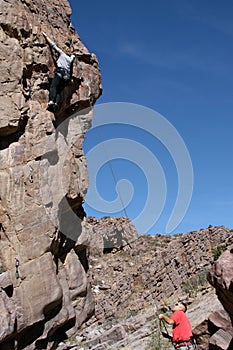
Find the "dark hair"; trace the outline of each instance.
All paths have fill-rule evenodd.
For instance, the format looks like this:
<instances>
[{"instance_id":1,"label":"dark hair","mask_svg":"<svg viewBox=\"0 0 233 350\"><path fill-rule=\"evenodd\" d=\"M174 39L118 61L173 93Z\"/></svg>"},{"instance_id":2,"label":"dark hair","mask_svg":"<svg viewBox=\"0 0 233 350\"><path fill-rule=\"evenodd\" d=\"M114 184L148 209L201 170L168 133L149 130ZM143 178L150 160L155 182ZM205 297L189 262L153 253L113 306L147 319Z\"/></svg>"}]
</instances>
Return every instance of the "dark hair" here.
<instances>
[{"instance_id":1,"label":"dark hair","mask_svg":"<svg viewBox=\"0 0 233 350\"><path fill-rule=\"evenodd\" d=\"M184 312L188 311L187 310L187 304L185 302L181 302L179 303L183 305L185 309Z\"/></svg>"}]
</instances>

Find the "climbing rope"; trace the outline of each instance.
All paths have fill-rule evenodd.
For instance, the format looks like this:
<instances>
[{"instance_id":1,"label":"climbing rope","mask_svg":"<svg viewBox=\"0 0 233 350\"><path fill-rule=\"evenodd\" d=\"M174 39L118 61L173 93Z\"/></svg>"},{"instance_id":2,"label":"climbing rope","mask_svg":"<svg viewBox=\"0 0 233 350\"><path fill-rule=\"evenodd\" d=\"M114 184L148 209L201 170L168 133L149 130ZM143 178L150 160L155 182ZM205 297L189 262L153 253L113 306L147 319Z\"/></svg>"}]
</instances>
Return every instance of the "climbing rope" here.
<instances>
[{"instance_id":1,"label":"climbing rope","mask_svg":"<svg viewBox=\"0 0 233 350\"><path fill-rule=\"evenodd\" d=\"M108 155L108 153L104 145L104 140L100 130L100 128L98 125L97 129L103 150L106 157L107 163L111 172L116 189L117 187L117 180L114 172L113 169L110 159ZM119 190L118 193L122 207L122 211L123 210L126 217L128 217L124 203L121 194Z\"/></svg>"},{"instance_id":2,"label":"climbing rope","mask_svg":"<svg viewBox=\"0 0 233 350\"><path fill-rule=\"evenodd\" d=\"M105 153L106 160L113 178L114 183L116 188L117 188L117 179L114 172L111 161L108 154L107 150L104 144L104 139L101 132L100 127L101 126L96 126L103 150L104 155ZM127 218L129 218L128 214L127 213L125 205L120 192L118 189L118 193L120 201L122 206L122 210ZM127 244L123 245L121 248L128 246L131 248L132 248L131 244L137 241L143 237L141 236L140 236L136 238L127 242ZM132 234L132 228L130 225L130 230ZM122 226L122 230L123 232L123 228Z\"/></svg>"},{"instance_id":3,"label":"climbing rope","mask_svg":"<svg viewBox=\"0 0 233 350\"><path fill-rule=\"evenodd\" d=\"M161 333L161 325L158 315L159 317L159 308L158 301L154 298L153 297L152 292L151 294L152 298L153 298L156 310L156 322L157 326L156 331L157 329L156 336L156 345L161 347L161 341L160 337Z\"/></svg>"},{"instance_id":4,"label":"climbing rope","mask_svg":"<svg viewBox=\"0 0 233 350\"><path fill-rule=\"evenodd\" d=\"M168 332L167 328L164 322L160 321L158 315L159 317L159 307L158 302L153 296L151 292L151 296L155 306L156 314L156 341L155 339L156 344L156 348L160 348L161 350L161 339L162 331L161 326L163 326L166 332L166 338L171 338L171 337ZM106 148L104 144L104 139L103 137L99 126L97 126L97 129L103 150L103 152L105 155L110 171L112 175L115 186L117 189L117 179L114 172L108 153ZM118 193L122 207L122 211L123 210L126 217L128 218L127 212L125 207L124 204L120 191L118 191ZM139 240L142 236L140 236L135 239L130 241L127 245L131 247L130 244L135 242ZM130 225L130 230L132 230L131 226ZM144 283L143 281L144 285L145 287L145 281ZM122 247L124 248L126 245ZM122 229L123 231L123 226Z\"/></svg>"}]
</instances>

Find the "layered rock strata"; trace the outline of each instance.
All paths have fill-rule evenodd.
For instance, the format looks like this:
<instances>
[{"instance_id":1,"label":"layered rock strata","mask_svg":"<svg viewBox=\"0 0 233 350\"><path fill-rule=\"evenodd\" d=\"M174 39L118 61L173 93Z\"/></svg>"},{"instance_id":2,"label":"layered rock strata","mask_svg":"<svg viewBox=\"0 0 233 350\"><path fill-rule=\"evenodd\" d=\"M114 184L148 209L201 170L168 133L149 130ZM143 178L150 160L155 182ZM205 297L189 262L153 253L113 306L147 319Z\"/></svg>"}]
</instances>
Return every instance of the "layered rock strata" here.
<instances>
[{"instance_id":1,"label":"layered rock strata","mask_svg":"<svg viewBox=\"0 0 233 350\"><path fill-rule=\"evenodd\" d=\"M47 344L56 342L58 337L65 337L69 329L75 330L94 313L94 303L89 282L87 278L87 248L90 243L91 227L85 220L82 205L88 185L87 167L82 147L85 132L90 128L92 117L91 108L101 92L101 79L96 56L89 53L81 42L70 21L71 9L67 0L2 0L0 6L0 144L0 349L23 349L46 348ZM50 50L41 32L47 33L61 48L68 47L77 55L74 64L72 80L62 93L62 102L56 115L46 110L49 86L53 76L54 66Z\"/></svg>"},{"instance_id":2,"label":"layered rock strata","mask_svg":"<svg viewBox=\"0 0 233 350\"><path fill-rule=\"evenodd\" d=\"M91 321L97 320L101 322L107 318L111 317L116 318L127 317L144 309L150 306L154 299L161 303L165 300L169 300L183 294L188 294L192 296L197 288L203 285L208 284L206 276L211 265L214 261L213 249L222 245L230 245L233 241L233 233L224 227L212 227L196 232L171 236L157 235L153 237L142 235L138 236L138 239L131 241L131 246L127 245L123 248L121 252L92 257L90 255L90 271L92 278L92 282L96 295L96 308L95 317ZM120 226L119 220L117 225Z\"/></svg>"},{"instance_id":3,"label":"layered rock strata","mask_svg":"<svg viewBox=\"0 0 233 350\"><path fill-rule=\"evenodd\" d=\"M216 252L222 250L233 242L233 232L223 227L210 227L204 230L173 236L157 235L153 237L143 235L131 237L129 243L113 250L106 249L102 244L102 251L95 249L89 257L93 290L95 295L96 307L95 315L79 330L78 335L74 340L73 347L71 342L61 344L58 350L77 349L113 350L117 348L143 350L159 347L157 337L162 336L158 330L157 316L155 310L169 313L167 306L180 298L188 303L188 316L195 333L199 350L216 349L229 349L225 347L217 347L223 343L225 331L230 325L230 318L226 311L222 311L222 306L215 294L215 289L207 282L207 274L216 257ZM100 220L91 219L97 243L101 234L105 237L108 230L112 233L109 237L114 237L113 232L120 232L126 223L126 219L113 219L108 218ZM172 349L172 345L161 339L159 340L164 343L160 348ZM130 226L124 231L133 232L132 226ZM229 341L229 335L225 339L225 344ZM154 347L147 347L153 341ZM167 327L171 334L171 329Z\"/></svg>"}]
</instances>

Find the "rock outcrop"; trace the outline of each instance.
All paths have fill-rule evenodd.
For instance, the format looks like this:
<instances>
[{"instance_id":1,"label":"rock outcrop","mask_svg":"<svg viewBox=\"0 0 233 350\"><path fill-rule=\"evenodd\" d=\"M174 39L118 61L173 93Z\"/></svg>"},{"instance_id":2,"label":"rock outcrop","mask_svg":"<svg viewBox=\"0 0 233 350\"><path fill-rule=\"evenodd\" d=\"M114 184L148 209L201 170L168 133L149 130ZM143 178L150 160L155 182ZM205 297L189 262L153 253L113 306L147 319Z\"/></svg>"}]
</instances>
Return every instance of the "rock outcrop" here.
<instances>
[{"instance_id":1,"label":"rock outcrop","mask_svg":"<svg viewBox=\"0 0 233 350\"><path fill-rule=\"evenodd\" d=\"M210 339L211 349L229 350L233 348L233 285L233 245L231 245L219 258L212 267L209 273L208 277L210 282L214 287L217 295L219 299L222 304L224 309L212 314L209 321L212 326L212 334Z\"/></svg>"},{"instance_id":2,"label":"rock outcrop","mask_svg":"<svg viewBox=\"0 0 233 350\"><path fill-rule=\"evenodd\" d=\"M121 250L126 247L131 247L131 244L139 239L140 237L135 227L131 221L126 217L119 217L113 218L107 217L100 219L90 217L86 220L92 226L93 232L91 238L90 253L91 257L102 255L104 253L109 253L115 250Z\"/></svg>"},{"instance_id":3,"label":"rock outcrop","mask_svg":"<svg viewBox=\"0 0 233 350\"><path fill-rule=\"evenodd\" d=\"M67 0L2 0L0 6L0 151L0 349L25 349L46 348L47 344L56 342L59 337L65 337L78 327L94 313L94 302L87 276L87 247L90 243L90 226L85 220L85 215L82 206L88 184L87 168L82 146L85 133L91 125L92 116L91 108L101 92L101 79L96 56L89 53L81 42L70 21L71 9ZM41 32L47 33L61 48L68 47L77 55L74 64L72 80L63 92L61 105L55 115L46 110L48 99L48 91L54 69L54 65L49 48Z\"/></svg>"}]
</instances>

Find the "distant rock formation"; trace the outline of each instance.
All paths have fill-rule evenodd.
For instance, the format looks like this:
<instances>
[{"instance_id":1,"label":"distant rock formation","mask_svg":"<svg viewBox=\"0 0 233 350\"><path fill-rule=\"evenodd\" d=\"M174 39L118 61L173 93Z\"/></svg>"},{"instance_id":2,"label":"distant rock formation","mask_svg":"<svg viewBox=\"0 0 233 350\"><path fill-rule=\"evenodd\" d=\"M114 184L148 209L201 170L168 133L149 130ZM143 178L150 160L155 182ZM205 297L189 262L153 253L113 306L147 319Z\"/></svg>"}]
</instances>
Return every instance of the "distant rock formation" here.
<instances>
[{"instance_id":1,"label":"distant rock formation","mask_svg":"<svg viewBox=\"0 0 233 350\"><path fill-rule=\"evenodd\" d=\"M81 42L70 21L71 9L67 0L2 0L0 6L0 181L0 348L5 350L10 349L25 349L46 348L47 342L53 344L57 339L67 336L67 329L71 333L94 313L94 302L87 276L87 247L90 242L90 229L84 218L85 214L82 205L88 185L87 167L82 147L85 132L90 128L92 117L91 108L101 92L101 79L96 56L89 53ZM54 66L50 50L42 34L43 30L62 48L66 46L71 47L78 56L75 60L72 80L63 92L61 106L56 116L47 110L49 84L53 76Z\"/></svg>"},{"instance_id":2,"label":"distant rock formation","mask_svg":"<svg viewBox=\"0 0 233 350\"><path fill-rule=\"evenodd\" d=\"M91 226L93 230L92 237L91 236L90 255L93 256L100 255L104 253L111 253L114 249L117 250L122 249L126 247L131 247L131 244L140 238L140 236L132 222L128 218L124 217L119 217L113 218L107 217L100 219L90 217L86 220Z\"/></svg>"},{"instance_id":3,"label":"distant rock formation","mask_svg":"<svg viewBox=\"0 0 233 350\"><path fill-rule=\"evenodd\" d=\"M157 235L153 237L144 235L132 237L130 245L126 245L121 249L104 251L103 244L98 256L96 249L89 257L90 268L89 273L91 277L96 304L95 314L85 325L79 334L83 340L82 349L92 348L97 350L113 349L123 346L138 350L144 350L146 346L146 340L151 334L152 322L156 320L155 309L155 299L162 308L179 298L186 298L189 304L188 311L197 338L200 350L216 349L209 347L210 338L213 334L214 320L220 310L222 317L222 322L229 322L229 317L226 313L222 313L222 308L207 280L207 274L214 261L214 251L220 246L231 245L233 241L233 232L222 226L173 236ZM96 232L94 236L104 236L108 230L112 232L113 228L120 230L126 224L125 220L105 218L100 220L92 219L93 227ZM126 231L131 232L131 225Z\"/></svg>"},{"instance_id":4,"label":"distant rock formation","mask_svg":"<svg viewBox=\"0 0 233 350\"><path fill-rule=\"evenodd\" d=\"M111 286L111 288L96 294L96 309L95 316L99 321L109 317L120 317L127 314L138 312L151 303L152 294L159 302L172 296L187 293L192 294L192 289L196 289L192 279L197 279L194 283L198 283L198 278L206 280L206 275L214 259L212 249L219 245L226 244L230 245L233 241L233 233L224 227L210 227L210 228L196 232L171 236L160 235L152 236L141 235L136 239L132 240L131 245L131 249L127 244L120 254L105 255L105 259L96 257L90 256L91 273L93 286L98 286L97 290L102 288L102 284ZM100 232L107 230L109 219L106 219L106 226L102 220L99 228ZM121 226L119 218L117 224L120 229Z\"/></svg>"}]
</instances>

